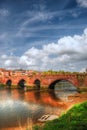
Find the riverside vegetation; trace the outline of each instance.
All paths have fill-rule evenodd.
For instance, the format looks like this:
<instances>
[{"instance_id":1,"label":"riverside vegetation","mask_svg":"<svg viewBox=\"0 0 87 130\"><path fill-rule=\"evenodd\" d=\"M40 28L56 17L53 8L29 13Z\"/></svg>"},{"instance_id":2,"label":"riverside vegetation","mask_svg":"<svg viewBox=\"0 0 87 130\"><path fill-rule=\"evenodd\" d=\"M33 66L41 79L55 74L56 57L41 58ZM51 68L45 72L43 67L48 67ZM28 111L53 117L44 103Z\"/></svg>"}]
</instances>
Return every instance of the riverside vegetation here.
<instances>
[{"instance_id":1,"label":"riverside vegetation","mask_svg":"<svg viewBox=\"0 0 87 130\"><path fill-rule=\"evenodd\" d=\"M59 119L56 119L52 121L50 121L46 123L44 123L46 124L42 126L38 126L38 125L33 128L33 130L87 130L87 101L79 104L77 104L66 113L62 115ZM29 130L28 128L27 130Z\"/></svg>"}]
</instances>

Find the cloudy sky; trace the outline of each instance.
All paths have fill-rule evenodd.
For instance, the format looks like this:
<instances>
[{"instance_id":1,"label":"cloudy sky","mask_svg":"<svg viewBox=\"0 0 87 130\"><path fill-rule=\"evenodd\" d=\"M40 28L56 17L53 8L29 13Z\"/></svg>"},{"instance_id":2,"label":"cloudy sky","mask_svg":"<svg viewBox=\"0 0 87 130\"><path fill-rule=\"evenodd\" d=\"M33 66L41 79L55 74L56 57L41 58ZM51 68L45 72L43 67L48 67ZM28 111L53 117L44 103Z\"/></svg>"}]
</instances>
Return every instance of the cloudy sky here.
<instances>
[{"instance_id":1,"label":"cloudy sky","mask_svg":"<svg viewBox=\"0 0 87 130\"><path fill-rule=\"evenodd\" d=\"M87 68L87 0L0 0L0 67L2 68L13 69L18 69L20 68L25 69L44 70L48 70L50 69L55 70L76 71L81 71Z\"/></svg>"}]
</instances>

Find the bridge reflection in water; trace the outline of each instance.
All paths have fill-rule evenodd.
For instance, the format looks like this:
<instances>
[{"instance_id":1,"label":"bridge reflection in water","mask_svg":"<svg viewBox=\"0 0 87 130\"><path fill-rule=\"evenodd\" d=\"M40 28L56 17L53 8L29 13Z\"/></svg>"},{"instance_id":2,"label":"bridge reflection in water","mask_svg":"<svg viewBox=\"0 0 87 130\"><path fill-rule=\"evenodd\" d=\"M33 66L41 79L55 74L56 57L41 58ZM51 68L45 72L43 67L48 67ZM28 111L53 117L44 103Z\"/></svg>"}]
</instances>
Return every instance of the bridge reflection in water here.
<instances>
[{"instance_id":1,"label":"bridge reflection in water","mask_svg":"<svg viewBox=\"0 0 87 130\"><path fill-rule=\"evenodd\" d=\"M37 122L37 118L38 119L45 114L54 114L58 115L66 109L66 104L63 103L65 96L64 98L65 94L67 98L71 93L72 92L71 90L74 90L74 89L69 90L71 91L65 91L67 87L66 86L67 84L69 88L69 83L62 81L63 82L56 83L53 91L42 92L40 91L30 91L24 92L23 90L19 89L18 90L16 89L12 90L8 89L4 90L0 90L0 130L2 129L3 130L6 128L13 128L19 126L19 121L21 125L21 126L25 126L28 118L32 118L33 123ZM76 89L73 92L73 94L76 93ZM74 88L74 86L71 86L71 88ZM65 86L62 85L66 84L65 85ZM64 91L61 90L64 89ZM60 86L60 90L59 88ZM68 92L68 94L66 93Z\"/></svg>"},{"instance_id":2,"label":"bridge reflection in water","mask_svg":"<svg viewBox=\"0 0 87 130\"><path fill-rule=\"evenodd\" d=\"M76 92L77 94L77 88L72 84L68 81L64 80L60 80L62 81L59 81L55 84L54 89L56 97L57 97L65 101L66 100L68 100L68 96L71 95L75 94Z\"/></svg>"}]
</instances>

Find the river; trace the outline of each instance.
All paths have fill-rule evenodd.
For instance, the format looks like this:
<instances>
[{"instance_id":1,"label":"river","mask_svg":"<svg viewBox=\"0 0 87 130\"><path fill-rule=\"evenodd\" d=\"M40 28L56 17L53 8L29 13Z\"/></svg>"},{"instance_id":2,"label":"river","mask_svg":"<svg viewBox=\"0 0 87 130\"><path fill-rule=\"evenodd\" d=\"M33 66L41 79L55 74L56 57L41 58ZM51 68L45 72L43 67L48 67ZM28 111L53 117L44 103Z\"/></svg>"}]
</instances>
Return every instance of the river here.
<instances>
[{"instance_id":1,"label":"river","mask_svg":"<svg viewBox=\"0 0 87 130\"><path fill-rule=\"evenodd\" d=\"M62 90L43 91L35 90L37 91L28 91L24 92L24 90L18 89L4 89L0 90L0 130L18 130L16 129L20 126L25 128L31 119L33 124L37 123L39 118L45 114L50 114L50 115L54 114L59 116L63 112L67 109L67 103L71 103L73 102L73 98L70 98L70 95L75 95L79 93L75 90L64 91Z\"/></svg>"}]
</instances>

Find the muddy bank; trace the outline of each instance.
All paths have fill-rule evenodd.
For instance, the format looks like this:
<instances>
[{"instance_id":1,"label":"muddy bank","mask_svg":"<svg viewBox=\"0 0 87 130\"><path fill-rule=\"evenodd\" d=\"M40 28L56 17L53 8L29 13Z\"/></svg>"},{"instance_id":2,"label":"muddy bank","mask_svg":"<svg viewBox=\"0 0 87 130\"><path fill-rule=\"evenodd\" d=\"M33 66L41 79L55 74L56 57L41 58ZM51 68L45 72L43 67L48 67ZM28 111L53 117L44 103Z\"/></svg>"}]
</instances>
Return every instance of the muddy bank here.
<instances>
[{"instance_id":1,"label":"muddy bank","mask_svg":"<svg viewBox=\"0 0 87 130\"><path fill-rule=\"evenodd\" d=\"M87 101L87 92L82 92L84 93L78 93L74 95L68 96L68 100L64 102L65 106L66 106L66 110L70 109L71 107L78 103L80 103L86 101Z\"/></svg>"}]
</instances>

